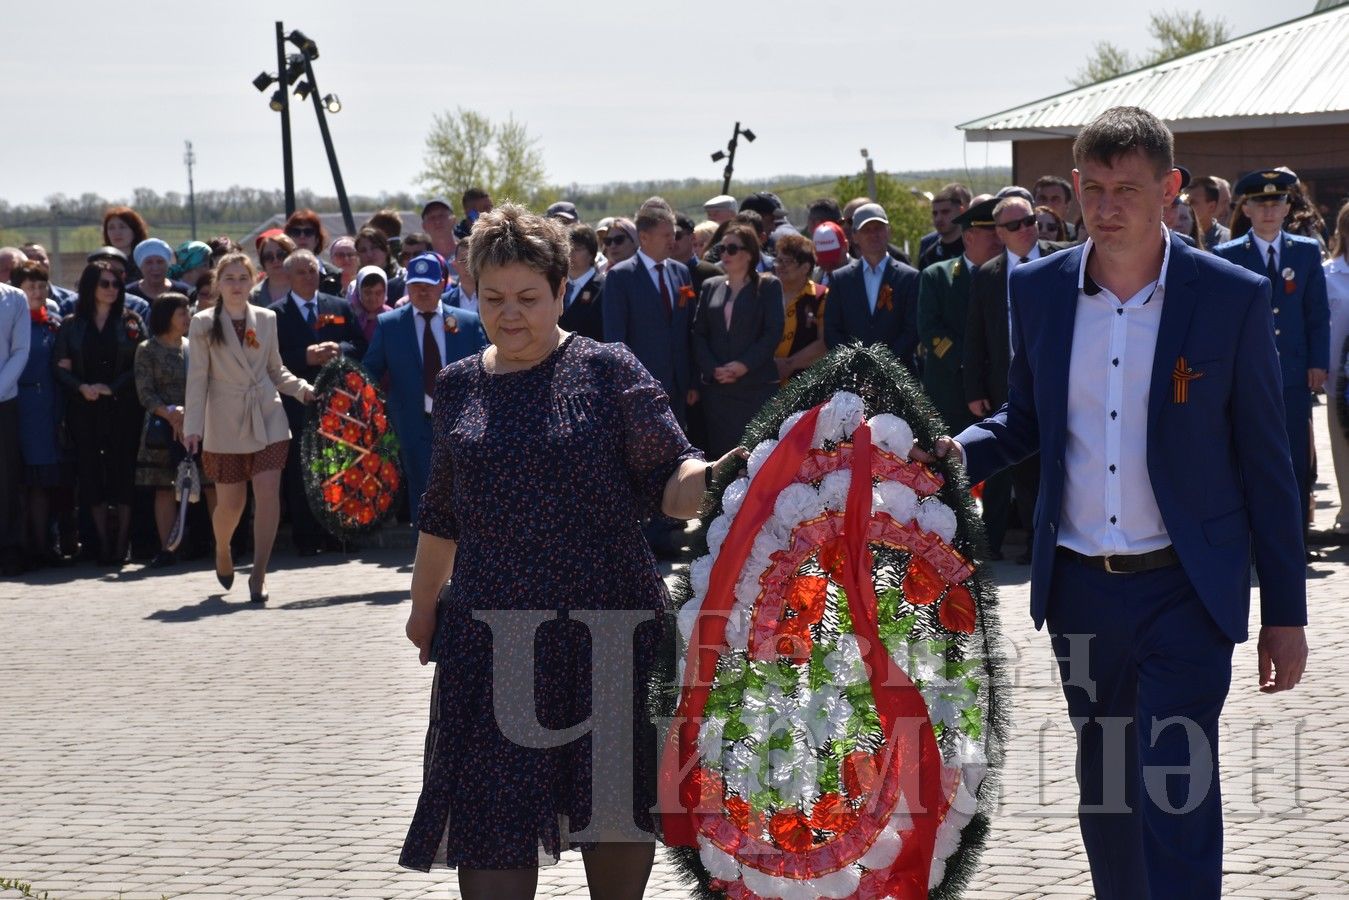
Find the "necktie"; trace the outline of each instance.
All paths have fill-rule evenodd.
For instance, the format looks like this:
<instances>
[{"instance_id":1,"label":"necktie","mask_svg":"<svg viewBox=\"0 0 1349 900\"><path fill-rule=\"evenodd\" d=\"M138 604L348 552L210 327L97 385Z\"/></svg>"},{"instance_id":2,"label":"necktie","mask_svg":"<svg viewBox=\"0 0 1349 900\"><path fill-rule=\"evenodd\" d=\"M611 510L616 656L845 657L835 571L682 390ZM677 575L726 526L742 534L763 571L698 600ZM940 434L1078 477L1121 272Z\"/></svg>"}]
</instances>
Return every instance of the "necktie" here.
<instances>
[{"instance_id":1,"label":"necktie","mask_svg":"<svg viewBox=\"0 0 1349 900\"><path fill-rule=\"evenodd\" d=\"M435 380L442 367L439 349L432 330L435 312L418 312L425 321L422 344L424 393L428 396L433 396Z\"/></svg>"},{"instance_id":2,"label":"necktie","mask_svg":"<svg viewBox=\"0 0 1349 900\"><path fill-rule=\"evenodd\" d=\"M568 309L575 299L576 289L576 283L569 281L567 287L567 291L564 304L564 309Z\"/></svg>"},{"instance_id":3,"label":"necktie","mask_svg":"<svg viewBox=\"0 0 1349 900\"><path fill-rule=\"evenodd\" d=\"M316 324L316 318L315 305L313 301L307 301L305 305L306 307L306 322L312 330Z\"/></svg>"},{"instance_id":4,"label":"necktie","mask_svg":"<svg viewBox=\"0 0 1349 900\"><path fill-rule=\"evenodd\" d=\"M1020 264L1026 264L1031 260L1026 256L1021 256L1019 259Z\"/></svg>"},{"instance_id":5,"label":"necktie","mask_svg":"<svg viewBox=\"0 0 1349 900\"><path fill-rule=\"evenodd\" d=\"M670 294L664 274L664 263L656 263L654 267L660 287L660 292L667 321L669 320L672 314L672 303Z\"/></svg>"},{"instance_id":6,"label":"necktie","mask_svg":"<svg viewBox=\"0 0 1349 900\"><path fill-rule=\"evenodd\" d=\"M1272 244L1268 247L1267 264L1267 277L1270 279L1271 285L1277 285L1278 281L1278 273L1274 247Z\"/></svg>"}]
</instances>

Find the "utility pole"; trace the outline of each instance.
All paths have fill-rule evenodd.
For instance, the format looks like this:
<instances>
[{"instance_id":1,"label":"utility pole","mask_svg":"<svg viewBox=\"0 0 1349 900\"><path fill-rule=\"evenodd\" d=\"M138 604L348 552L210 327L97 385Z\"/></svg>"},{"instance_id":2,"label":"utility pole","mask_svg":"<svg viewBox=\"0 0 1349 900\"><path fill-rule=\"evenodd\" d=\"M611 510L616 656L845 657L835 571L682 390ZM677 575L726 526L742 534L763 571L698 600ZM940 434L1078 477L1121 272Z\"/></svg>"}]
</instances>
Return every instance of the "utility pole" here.
<instances>
[{"instance_id":1,"label":"utility pole","mask_svg":"<svg viewBox=\"0 0 1349 900\"><path fill-rule=\"evenodd\" d=\"M309 55L304 54L304 65L319 126L348 235L354 235L356 231L353 215L343 181L327 121L324 101L320 99L320 95Z\"/></svg>"},{"instance_id":2,"label":"utility pole","mask_svg":"<svg viewBox=\"0 0 1349 900\"><path fill-rule=\"evenodd\" d=\"M281 106L279 111L281 118L285 207L287 219L296 209L293 167L289 107L289 84L287 80L287 62L285 48L286 40L282 21L275 21L276 45L278 62L277 77L280 86Z\"/></svg>"},{"instance_id":3,"label":"utility pole","mask_svg":"<svg viewBox=\"0 0 1349 900\"><path fill-rule=\"evenodd\" d=\"M738 138L742 135L751 143L757 138L754 132L748 128L742 129L738 120L734 128L732 138L728 143L726 152L718 150L711 155L712 162L716 162L722 159L728 159L723 174L723 194L729 194L736 151L738 144Z\"/></svg>"},{"instance_id":4,"label":"utility pole","mask_svg":"<svg viewBox=\"0 0 1349 900\"><path fill-rule=\"evenodd\" d=\"M191 240L197 240L197 213L196 215L193 169L195 162L195 156L192 143L189 139L185 144L184 162L187 170L189 193L189 203L191 222Z\"/></svg>"},{"instance_id":5,"label":"utility pole","mask_svg":"<svg viewBox=\"0 0 1349 900\"><path fill-rule=\"evenodd\" d=\"M865 161L865 173L868 196L872 201L877 201L877 187L876 174L873 161L870 157L867 148L862 148L860 152Z\"/></svg>"}]
</instances>

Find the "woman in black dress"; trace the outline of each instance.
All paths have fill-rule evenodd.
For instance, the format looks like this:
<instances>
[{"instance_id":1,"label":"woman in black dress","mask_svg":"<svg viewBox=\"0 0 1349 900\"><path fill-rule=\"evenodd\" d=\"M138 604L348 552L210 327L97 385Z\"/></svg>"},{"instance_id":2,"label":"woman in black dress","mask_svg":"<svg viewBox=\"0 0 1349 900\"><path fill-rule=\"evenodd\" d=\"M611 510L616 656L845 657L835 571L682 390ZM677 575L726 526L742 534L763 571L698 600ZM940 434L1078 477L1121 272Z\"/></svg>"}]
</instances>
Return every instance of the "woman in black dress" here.
<instances>
[{"instance_id":1,"label":"woman in black dress","mask_svg":"<svg viewBox=\"0 0 1349 900\"><path fill-rule=\"evenodd\" d=\"M80 279L75 314L61 323L53 352L56 378L68 392L67 427L75 447L79 500L92 517L100 542L99 563L120 566L126 559L130 534L131 507L137 450L144 414L135 390L134 365L136 349L147 333L145 324L137 314L125 309L124 281L110 263L100 261L87 265Z\"/></svg>"},{"instance_id":2,"label":"woman in black dress","mask_svg":"<svg viewBox=\"0 0 1349 900\"><path fill-rule=\"evenodd\" d=\"M441 371L434 386L432 467L421 505L408 634L423 662L437 662L421 796L399 861L407 868L456 867L464 898L532 898L539 868L567 849L582 849L593 897L640 898L655 855L649 810L655 803L656 736L645 706L645 685L666 634L668 595L638 523L656 512L687 520L698 513L709 468L679 429L662 388L623 345L599 343L559 329L568 269L568 237L560 225L508 203L478 218L467 266L477 280L481 315L492 346ZM592 769L592 734L598 754Z\"/></svg>"},{"instance_id":3,"label":"woman in black dress","mask_svg":"<svg viewBox=\"0 0 1349 900\"><path fill-rule=\"evenodd\" d=\"M755 229L745 223L731 222L717 248L726 275L708 278L702 286L692 329L692 354L700 382L697 388L707 425L709 453L719 455L738 445L745 427L766 401L777 391L779 376L774 354L783 335L785 316L782 285L774 276L757 272L761 255Z\"/></svg>"}]
</instances>

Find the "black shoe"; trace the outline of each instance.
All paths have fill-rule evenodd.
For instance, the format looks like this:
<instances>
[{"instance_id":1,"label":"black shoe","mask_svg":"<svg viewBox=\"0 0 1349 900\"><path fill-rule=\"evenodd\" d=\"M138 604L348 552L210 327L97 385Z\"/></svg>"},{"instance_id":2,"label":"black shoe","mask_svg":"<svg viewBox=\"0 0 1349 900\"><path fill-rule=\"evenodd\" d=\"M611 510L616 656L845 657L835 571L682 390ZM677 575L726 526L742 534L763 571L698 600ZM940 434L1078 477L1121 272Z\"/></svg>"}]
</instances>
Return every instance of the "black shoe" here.
<instances>
[{"instance_id":1,"label":"black shoe","mask_svg":"<svg viewBox=\"0 0 1349 900\"><path fill-rule=\"evenodd\" d=\"M265 604L269 598L268 592L264 591L254 591L250 590L250 602L254 604Z\"/></svg>"},{"instance_id":2,"label":"black shoe","mask_svg":"<svg viewBox=\"0 0 1349 900\"><path fill-rule=\"evenodd\" d=\"M219 583L226 591L230 590L234 582L234 572L231 563L231 570L227 573L223 573L217 568L215 573Z\"/></svg>"},{"instance_id":3,"label":"black shoe","mask_svg":"<svg viewBox=\"0 0 1349 900\"><path fill-rule=\"evenodd\" d=\"M986 556L986 560L991 561L1001 561L1005 558L1003 553L999 550L990 550Z\"/></svg>"},{"instance_id":4,"label":"black shoe","mask_svg":"<svg viewBox=\"0 0 1349 900\"><path fill-rule=\"evenodd\" d=\"M162 550L152 558L148 564L148 568L155 569L164 568L176 564L177 560L177 556L175 552L166 550Z\"/></svg>"}]
</instances>

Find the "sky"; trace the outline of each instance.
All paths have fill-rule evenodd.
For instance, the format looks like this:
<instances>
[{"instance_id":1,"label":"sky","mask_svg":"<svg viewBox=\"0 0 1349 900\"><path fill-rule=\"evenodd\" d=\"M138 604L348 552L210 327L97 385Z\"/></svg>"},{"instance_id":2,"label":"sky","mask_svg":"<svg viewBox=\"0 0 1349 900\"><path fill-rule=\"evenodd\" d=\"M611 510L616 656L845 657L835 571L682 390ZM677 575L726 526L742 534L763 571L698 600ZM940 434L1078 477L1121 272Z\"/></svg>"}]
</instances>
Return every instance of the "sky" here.
<instances>
[{"instance_id":1,"label":"sky","mask_svg":"<svg viewBox=\"0 0 1349 900\"><path fill-rule=\"evenodd\" d=\"M197 190L281 186L280 120L250 83L261 70L275 70L274 21L302 30L320 46L315 71L322 93L337 92L344 109L328 118L347 190L353 195L407 190L417 195L426 134L437 111L463 106L500 120L512 115L538 138L550 182L561 184L720 176L708 154L724 146L737 119L756 133L758 141L740 145L735 176L750 179L860 171L863 146L883 172L1011 164L1009 143L964 143L957 124L1066 90L1094 43L1105 39L1136 52L1148 48L1147 12L1169 6L1090 0L922 2L755 0L685 4L534 0L269 3L187 4L137 0L115 24L92 2L51 1L27 6L22 21L13 20L0 62L8 135L0 143L0 199L33 204L54 193L127 197L135 187L187 192L183 141L195 144ZM333 189L312 105L291 107L297 186L331 196ZM1311 11L1314 1L1224 0L1220 13L1236 37Z\"/></svg>"}]
</instances>

